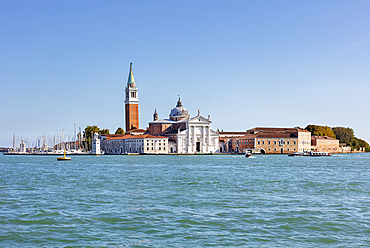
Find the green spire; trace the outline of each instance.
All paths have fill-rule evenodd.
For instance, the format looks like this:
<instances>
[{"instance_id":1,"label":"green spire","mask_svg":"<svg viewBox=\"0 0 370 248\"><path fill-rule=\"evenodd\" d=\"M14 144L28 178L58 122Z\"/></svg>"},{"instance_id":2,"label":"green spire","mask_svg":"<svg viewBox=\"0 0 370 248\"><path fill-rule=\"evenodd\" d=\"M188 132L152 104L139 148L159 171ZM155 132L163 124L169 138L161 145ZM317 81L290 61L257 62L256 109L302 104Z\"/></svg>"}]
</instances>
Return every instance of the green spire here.
<instances>
[{"instance_id":1,"label":"green spire","mask_svg":"<svg viewBox=\"0 0 370 248\"><path fill-rule=\"evenodd\" d=\"M127 84L131 87L135 87L135 81L132 70L132 63L130 63L130 70L128 79L128 83Z\"/></svg>"}]
</instances>

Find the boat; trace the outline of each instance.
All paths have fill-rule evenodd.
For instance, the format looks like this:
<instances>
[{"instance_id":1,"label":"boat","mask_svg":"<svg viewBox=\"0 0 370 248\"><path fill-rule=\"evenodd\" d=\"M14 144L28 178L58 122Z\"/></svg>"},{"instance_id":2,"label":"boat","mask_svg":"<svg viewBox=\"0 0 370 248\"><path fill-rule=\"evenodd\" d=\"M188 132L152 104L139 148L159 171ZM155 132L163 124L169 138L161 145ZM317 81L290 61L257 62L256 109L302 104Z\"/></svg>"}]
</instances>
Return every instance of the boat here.
<instances>
[{"instance_id":1,"label":"boat","mask_svg":"<svg viewBox=\"0 0 370 248\"><path fill-rule=\"evenodd\" d=\"M252 152L248 150L245 152L245 157L251 157L252 156Z\"/></svg>"},{"instance_id":2,"label":"boat","mask_svg":"<svg viewBox=\"0 0 370 248\"><path fill-rule=\"evenodd\" d=\"M306 151L302 152L297 152L289 154L287 155L290 156L331 156L331 154L327 152L323 152L311 151L307 152L309 151Z\"/></svg>"},{"instance_id":3,"label":"boat","mask_svg":"<svg viewBox=\"0 0 370 248\"><path fill-rule=\"evenodd\" d=\"M318 152L312 151L311 153L310 151L310 156L331 156L331 154L327 152Z\"/></svg>"},{"instance_id":4,"label":"boat","mask_svg":"<svg viewBox=\"0 0 370 248\"><path fill-rule=\"evenodd\" d=\"M71 157L66 157L66 152L64 149L64 157L58 157L57 160L60 161L71 160Z\"/></svg>"}]
</instances>

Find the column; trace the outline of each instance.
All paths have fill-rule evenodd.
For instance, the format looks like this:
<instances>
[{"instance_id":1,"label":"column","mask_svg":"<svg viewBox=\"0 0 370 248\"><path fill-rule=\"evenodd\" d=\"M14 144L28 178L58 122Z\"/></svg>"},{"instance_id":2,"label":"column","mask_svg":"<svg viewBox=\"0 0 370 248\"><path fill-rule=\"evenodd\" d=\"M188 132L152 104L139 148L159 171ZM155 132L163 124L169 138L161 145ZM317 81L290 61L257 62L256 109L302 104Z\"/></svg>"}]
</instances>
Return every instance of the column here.
<instances>
[{"instance_id":1,"label":"column","mask_svg":"<svg viewBox=\"0 0 370 248\"><path fill-rule=\"evenodd\" d=\"M192 151L195 152L196 146L195 148L196 144L196 126L193 126L193 140L192 147L193 147Z\"/></svg>"},{"instance_id":2,"label":"column","mask_svg":"<svg viewBox=\"0 0 370 248\"><path fill-rule=\"evenodd\" d=\"M202 152L207 152L207 149L204 149L207 147L205 141L205 132L206 134L205 130L206 130L205 126L202 126Z\"/></svg>"},{"instance_id":3,"label":"column","mask_svg":"<svg viewBox=\"0 0 370 248\"><path fill-rule=\"evenodd\" d=\"M209 130L207 130L208 136L208 146L209 148L207 149L210 149L211 144L210 139L211 139L210 134L210 127L209 125L207 129ZM211 151L207 151L209 152Z\"/></svg>"},{"instance_id":4,"label":"column","mask_svg":"<svg viewBox=\"0 0 370 248\"><path fill-rule=\"evenodd\" d=\"M192 126L188 125L188 140L187 149L187 153L190 153L191 145L190 132L191 134L191 127Z\"/></svg>"}]
</instances>

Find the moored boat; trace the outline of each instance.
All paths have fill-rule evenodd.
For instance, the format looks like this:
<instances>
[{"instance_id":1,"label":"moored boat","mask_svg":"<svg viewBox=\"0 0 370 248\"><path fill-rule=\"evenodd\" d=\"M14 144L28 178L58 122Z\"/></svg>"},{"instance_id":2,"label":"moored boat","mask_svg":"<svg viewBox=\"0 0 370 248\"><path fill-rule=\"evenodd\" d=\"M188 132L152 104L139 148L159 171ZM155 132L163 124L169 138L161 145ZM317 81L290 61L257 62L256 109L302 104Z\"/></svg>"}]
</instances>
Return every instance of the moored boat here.
<instances>
[{"instance_id":1,"label":"moored boat","mask_svg":"<svg viewBox=\"0 0 370 248\"><path fill-rule=\"evenodd\" d=\"M290 156L331 156L331 154L327 152L323 152L311 151L309 152L305 151L303 152L297 152L289 154L287 155Z\"/></svg>"},{"instance_id":2,"label":"moored boat","mask_svg":"<svg viewBox=\"0 0 370 248\"><path fill-rule=\"evenodd\" d=\"M64 156L62 157L58 157L57 160L60 161L71 160L71 157L66 157L66 152L64 149Z\"/></svg>"}]
</instances>

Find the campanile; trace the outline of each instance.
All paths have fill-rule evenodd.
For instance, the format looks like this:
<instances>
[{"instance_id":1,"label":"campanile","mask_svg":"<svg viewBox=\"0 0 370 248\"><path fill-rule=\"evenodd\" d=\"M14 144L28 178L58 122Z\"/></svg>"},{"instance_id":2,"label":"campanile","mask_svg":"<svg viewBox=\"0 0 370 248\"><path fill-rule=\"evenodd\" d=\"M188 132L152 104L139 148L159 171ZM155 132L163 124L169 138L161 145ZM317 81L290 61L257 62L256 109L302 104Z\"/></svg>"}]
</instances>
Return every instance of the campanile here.
<instances>
[{"instance_id":1,"label":"campanile","mask_svg":"<svg viewBox=\"0 0 370 248\"><path fill-rule=\"evenodd\" d=\"M135 81L132 70L132 63L130 63L130 68L128 80L125 90L125 118L126 132L134 129L138 129L139 127L139 110L138 89L135 83Z\"/></svg>"}]
</instances>

